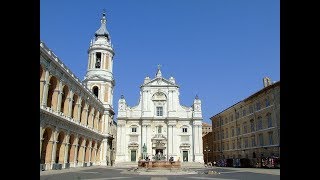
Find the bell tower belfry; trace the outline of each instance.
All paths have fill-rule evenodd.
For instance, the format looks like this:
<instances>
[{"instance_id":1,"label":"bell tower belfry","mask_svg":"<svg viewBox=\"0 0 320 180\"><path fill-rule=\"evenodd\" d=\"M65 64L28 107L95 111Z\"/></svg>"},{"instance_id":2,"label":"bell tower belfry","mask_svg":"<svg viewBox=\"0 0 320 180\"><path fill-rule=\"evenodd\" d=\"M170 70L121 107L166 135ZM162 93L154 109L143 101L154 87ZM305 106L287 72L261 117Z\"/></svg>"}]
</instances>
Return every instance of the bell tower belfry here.
<instances>
[{"instance_id":1,"label":"bell tower belfry","mask_svg":"<svg viewBox=\"0 0 320 180\"><path fill-rule=\"evenodd\" d=\"M115 82L113 78L113 62L114 52L113 47L111 43L111 38L109 32L107 31L106 24L107 21L106 16L104 11L101 20L101 25L99 29L95 33L95 37L91 40L89 49L88 50L88 63L86 75L84 81L83 81L86 85L98 98L103 104L105 108L113 107L113 89L115 85Z\"/></svg>"}]
</instances>

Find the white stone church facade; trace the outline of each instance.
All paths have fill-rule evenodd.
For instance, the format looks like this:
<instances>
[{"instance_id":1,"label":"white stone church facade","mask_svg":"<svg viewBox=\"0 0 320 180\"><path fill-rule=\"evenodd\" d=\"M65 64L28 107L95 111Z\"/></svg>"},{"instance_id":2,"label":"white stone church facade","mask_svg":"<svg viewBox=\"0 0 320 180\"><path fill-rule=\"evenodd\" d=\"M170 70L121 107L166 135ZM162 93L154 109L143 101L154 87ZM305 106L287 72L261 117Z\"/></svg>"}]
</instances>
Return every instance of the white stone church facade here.
<instances>
[{"instance_id":1,"label":"white stone church facade","mask_svg":"<svg viewBox=\"0 0 320 180\"><path fill-rule=\"evenodd\" d=\"M138 105L133 107L128 106L124 97L122 96L118 103L117 132L117 150L115 163L130 162L136 162L140 159L147 157L152 160L155 156L160 154L166 161L171 157L182 162L194 162L203 163L202 136L202 122L201 101L196 97L191 107L182 106L179 102L179 86L175 83L175 79L171 77L168 79L163 78L159 67L155 78L151 79L147 76L140 88L140 96ZM146 148L145 153L142 152L144 147Z\"/></svg>"}]
</instances>

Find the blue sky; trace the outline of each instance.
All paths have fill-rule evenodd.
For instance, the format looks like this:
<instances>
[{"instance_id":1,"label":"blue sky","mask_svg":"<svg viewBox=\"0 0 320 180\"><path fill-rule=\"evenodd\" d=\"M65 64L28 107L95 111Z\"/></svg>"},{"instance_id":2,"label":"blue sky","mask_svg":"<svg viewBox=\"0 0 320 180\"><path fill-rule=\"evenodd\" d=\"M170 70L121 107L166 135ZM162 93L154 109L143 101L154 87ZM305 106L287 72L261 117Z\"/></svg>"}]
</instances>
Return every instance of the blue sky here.
<instances>
[{"instance_id":1,"label":"blue sky","mask_svg":"<svg viewBox=\"0 0 320 180\"><path fill-rule=\"evenodd\" d=\"M114 92L114 108L117 114L117 105L119 98L123 93L129 106L137 105L139 97L139 88L146 76L154 77L157 69L157 65L161 64L162 75L166 78L173 76L180 87L180 104L187 106L191 106L197 93L202 102L203 121L211 123L209 118L257 91L263 87L262 78L268 76L274 81L280 81L280 0L116 0L94 0L86 1L40 0L40 38L82 81L86 72L88 56L87 52L90 41L94 36L94 32L100 27L101 10L106 9L107 23L107 28L110 33L115 52L113 71L116 84Z\"/></svg>"}]
</instances>

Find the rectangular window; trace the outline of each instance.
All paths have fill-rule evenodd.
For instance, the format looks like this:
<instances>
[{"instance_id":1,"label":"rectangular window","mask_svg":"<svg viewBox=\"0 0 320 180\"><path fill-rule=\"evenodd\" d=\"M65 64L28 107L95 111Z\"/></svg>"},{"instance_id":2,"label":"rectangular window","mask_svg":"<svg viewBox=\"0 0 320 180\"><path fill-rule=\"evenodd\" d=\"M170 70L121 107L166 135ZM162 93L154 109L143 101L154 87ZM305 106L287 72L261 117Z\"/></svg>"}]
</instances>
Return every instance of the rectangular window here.
<instances>
[{"instance_id":1,"label":"rectangular window","mask_svg":"<svg viewBox=\"0 0 320 180\"><path fill-rule=\"evenodd\" d=\"M232 144L232 149L235 149L235 141L233 141Z\"/></svg>"},{"instance_id":2,"label":"rectangular window","mask_svg":"<svg viewBox=\"0 0 320 180\"><path fill-rule=\"evenodd\" d=\"M262 128L262 119L263 118L259 117L258 118L257 130L261 130Z\"/></svg>"},{"instance_id":3,"label":"rectangular window","mask_svg":"<svg viewBox=\"0 0 320 180\"><path fill-rule=\"evenodd\" d=\"M235 114L236 117L234 118L238 119L239 117L239 112L236 112L236 116Z\"/></svg>"},{"instance_id":4,"label":"rectangular window","mask_svg":"<svg viewBox=\"0 0 320 180\"><path fill-rule=\"evenodd\" d=\"M224 143L222 143L222 150L226 149L224 147Z\"/></svg>"},{"instance_id":5,"label":"rectangular window","mask_svg":"<svg viewBox=\"0 0 320 180\"><path fill-rule=\"evenodd\" d=\"M221 121L221 126L224 125L224 122L222 118Z\"/></svg>"},{"instance_id":6,"label":"rectangular window","mask_svg":"<svg viewBox=\"0 0 320 180\"><path fill-rule=\"evenodd\" d=\"M214 145L214 151L216 151L216 145Z\"/></svg>"},{"instance_id":7,"label":"rectangular window","mask_svg":"<svg viewBox=\"0 0 320 180\"><path fill-rule=\"evenodd\" d=\"M251 130L251 132L254 132L254 123L252 119L250 122Z\"/></svg>"},{"instance_id":8,"label":"rectangular window","mask_svg":"<svg viewBox=\"0 0 320 180\"><path fill-rule=\"evenodd\" d=\"M273 132L269 132L269 145L273 145Z\"/></svg>"},{"instance_id":9,"label":"rectangular window","mask_svg":"<svg viewBox=\"0 0 320 180\"><path fill-rule=\"evenodd\" d=\"M240 149L241 147L241 140L240 138L237 142L237 148Z\"/></svg>"},{"instance_id":10,"label":"rectangular window","mask_svg":"<svg viewBox=\"0 0 320 180\"><path fill-rule=\"evenodd\" d=\"M228 127L226 130L226 138L228 138Z\"/></svg>"},{"instance_id":11,"label":"rectangular window","mask_svg":"<svg viewBox=\"0 0 320 180\"><path fill-rule=\"evenodd\" d=\"M263 134L259 134L259 145L262 146L264 145L263 138Z\"/></svg>"},{"instance_id":12,"label":"rectangular window","mask_svg":"<svg viewBox=\"0 0 320 180\"><path fill-rule=\"evenodd\" d=\"M187 132L187 128L182 128L182 132Z\"/></svg>"},{"instance_id":13,"label":"rectangular window","mask_svg":"<svg viewBox=\"0 0 320 180\"><path fill-rule=\"evenodd\" d=\"M245 148L249 147L248 146L248 138L245 138Z\"/></svg>"},{"instance_id":14,"label":"rectangular window","mask_svg":"<svg viewBox=\"0 0 320 180\"><path fill-rule=\"evenodd\" d=\"M229 150L229 142L227 142L226 145L226 149Z\"/></svg>"},{"instance_id":15,"label":"rectangular window","mask_svg":"<svg viewBox=\"0 0 320 180\"><path fill-rule=\"evenodd\" d=\"M132 132L137 132L137 128L135 127L133 127L132 130Z\"/></svg>"},{"instance_id":16,"label":"rectangular window","mask_svg":"<svg viewBox=\"0 0 320 180\"><path fill-rule=\"evenodd\" d=\"M228 118L225 118L225 124L229 123L228 122Z\"/></svg>"},{"instance_id":17,"label":"rectangular window","mask_svg":"<svg viewBox=\"0 0 320 180\"><path fill-rule=\"evenodd\" d=\"M217 139L220 140L220 134L218 130L217 135Z\"/></svg>"},{"instance_id":18,"label":"rectangular window","mask_svg":"<svg viewBox=\"0 0 320 180\"><path fill-rule=\"evenodd\" d=\"M235 135L235 131L233 127L232 129L232 137L236 136Z\"/></svg>"},{"instance_id":19,"label":"rectangular window","mask_svg":"<svg viewBox=\"0 0 320 180\"><path fill-rule=\"evenodd\" d=\"M255 137L256 136L253 136L251 137L252 147L255 147L256 146Z\"/></svg>"},{"instance_id":20,"label":"rectangular window","mask_svg":"<svg viewBox=\"0 0 320 180\"><path fill-rule=\"evenodd\" d=\"M265 100L266 107L270 106L270 102L268 98L266 99Z\"/></svg>"},{"instance_id":21,"label":"rectangular window","mask_svg":"<svg viewBox=\"0 0 320 180\"><path fill-rule=\"evenodd\" d=\"M268 128L272 127L272 121L271 114L268 114L267 117L268 124Z\"/></svg>"},{"instance_id":22,"label":"rectangular window","mask_svg":"<svg viewBox=\"0 0 320 180\"><path fill-rule=\"evenodd\" d=\"M214 142L216 139L216 135L214 131L213 136Z\"/></svg>"},{"instance_id":23,"label":"rectangular window","mask_svg":"<svg viewBox=\"0 0 320 180\"><path fill-rule=\"evenodd\" d=\"M224 139L224 130L222 130L221 135L222 137L220 138Z\"/></svg>"},{"instance_id":24,"label":"rectangular window","mask_svg":"<svg viewBox=\"0 0 320 180\"><path fill-rule=\"evenodd\" d=\"M256 105L256 109L257 111L261 109L261 107L260 102L257 102Z\"/></svg>"},{"instance_id":25,"label":"rectangular window","mask_svg":"<svg viewBox=\"0 0 320 180\"><path fill-rule=\"evenodd\" d=\"M157 111L157 116L163 116L163 107L156 107Z\"/></svg>"},{"instance_id":26,"label":"rectangular window","mask_svg":"<svg viewBox=\"0 0 320 180\"><path fill-rule=\"evenodd\" d=\"M247 123L244 123L243 128L244 133L247 133Z\"/></svg>"},{"instance_id":27,"label":"rectangular window","mask_svg":"<svg viewBox=\"0 0 320 180\"><path fill-rule=\"evenodd\" d=\"M237 127L237 135L240 135L240 127Z\"/></svg>"},{"instance_id":28,"label":"rectangular window","mask_svg":"<svg viewBox=\"0 0 320 180\"><path fill-rule=\"evenodd\" d=\"M246 109L243 109L243 116L246 116Z\"/></svg>"},{"instance_id":29,"label":"rectangular window","mask_svg":"<svg viewBox=\"0 0 320 180\"><path fill-rule=\"evenodd\" d=\"M252 114L253 112L253 106L251 104L249 107L249 113Z\"/></svg>"},{"instance_id":30,"label":"rectangular window","mask_svg":"<svg viewBox=\"0 0 320 180\"><path fill-rule=\"evenodd\" d=\"M230 121L233 121L233 115L230 116Z\"/></svg>"}]
</instances>

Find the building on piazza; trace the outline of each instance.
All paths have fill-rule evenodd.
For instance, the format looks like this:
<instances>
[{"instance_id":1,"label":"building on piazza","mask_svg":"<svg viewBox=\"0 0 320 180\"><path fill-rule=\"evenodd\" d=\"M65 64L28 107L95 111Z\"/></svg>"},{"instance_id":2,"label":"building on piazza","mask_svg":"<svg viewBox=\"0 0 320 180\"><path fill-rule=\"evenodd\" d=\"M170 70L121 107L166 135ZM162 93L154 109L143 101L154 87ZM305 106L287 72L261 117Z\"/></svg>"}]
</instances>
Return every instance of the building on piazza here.
<instances>
[{"instance_id":1,"label":"building on piazza","mask_svg":"<svg viewBox=\"0 0 320 180\"><path fill-rule=\"evenodd\" d=\"M95 165L113 165L115 157L116 124L113 119L115 114L113 107L113 91L115 84L113 77L113 58L115 54L111 42L111 38L106 26L107 21L104 12L101 21L101 26L95 33L95 37L91 42L88 51L88 63L86 75L84 80L80 81L64 63L46 46L44 42L40 42L40 170L62 169L73 167L83 167Z\"/></svg>"}]
</instances>

